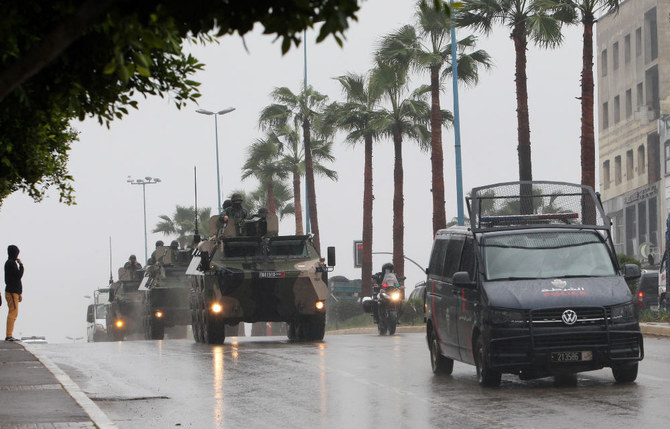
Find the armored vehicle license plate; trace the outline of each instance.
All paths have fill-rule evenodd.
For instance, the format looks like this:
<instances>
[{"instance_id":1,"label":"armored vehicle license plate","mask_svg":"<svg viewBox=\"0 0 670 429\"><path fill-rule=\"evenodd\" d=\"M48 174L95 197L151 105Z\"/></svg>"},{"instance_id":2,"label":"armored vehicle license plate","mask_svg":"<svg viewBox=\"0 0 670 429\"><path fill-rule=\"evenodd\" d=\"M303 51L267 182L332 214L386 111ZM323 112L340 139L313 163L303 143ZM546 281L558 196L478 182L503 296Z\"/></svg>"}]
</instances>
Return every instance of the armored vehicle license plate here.
<instances>
[{"instance_id":1,"label":"armored vehicle license plate","mask_svg":"<svg viewBox=\"0 0 670 429\"><path fill-rule=\"evenodd\" d=\"M593 360L593 355L591 351L568 351L564 352L551 352L551 362L570 362L589 361Z\"/></svg>"},{"instance_id":2,"label":"armored vehicle license plate","mask_svg":"<svg viewBox=\"0 0 670 429\"><path fill-rule=\"evenodd\" d=\"M284 277L285 273L284 272L276 271L263 271L259 272L259 278L280 278Z\"/></svg>"}]
</instances>

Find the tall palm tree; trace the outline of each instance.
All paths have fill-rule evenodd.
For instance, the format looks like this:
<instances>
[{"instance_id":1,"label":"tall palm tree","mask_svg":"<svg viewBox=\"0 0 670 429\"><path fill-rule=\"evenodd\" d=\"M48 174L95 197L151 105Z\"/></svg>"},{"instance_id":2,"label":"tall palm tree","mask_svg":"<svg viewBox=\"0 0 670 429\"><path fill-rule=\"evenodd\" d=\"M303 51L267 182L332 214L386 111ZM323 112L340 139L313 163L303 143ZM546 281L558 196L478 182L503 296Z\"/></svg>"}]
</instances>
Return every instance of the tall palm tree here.
<instances>
[{"instance_id":1,"label":"tall palm tree","mask_svg":"<svg viewBox=\"0 0 670 429\"><path fill-rule=\"evenodd\" d=\"M188 207L177 205L174 213L171 217L167 215L159 215L161 221L157 223L155 227L152 231L154 233L161 233L167 236L176 236L181 248L192 242L193 236L195 229L195 210L193 206ZM211 207L198 208L198 229L200 234L206 237L210 236L209 225L209 220L211 216Z\"/></svg>"},{"instance_id":2,"label":"tall palm tree","mask_svg":"<svg viewBox=\"0 0 670 429\"><path fill-rule=\"evenodd\" d=\"M490 34L495 24L505 24L511 31L510 36L514 44L516 60L515 73L517 108L519 181L532 181L531 148L526 67L526 52L529 39L537 45L546 48L552 48L560 45L563 39L560 29L560 22L553 16L547 13L538 0L463 0L463 7L455 12L455 20L458 25L464 27L471 27L486 34Z\"/></svg>"},{"instance_id":3,"label":"tall palm tree","mask_svg":"<svg viewBox=\"0 0 670 429\"><path fill-rule=\"evenodd\" d=\"M429 88L425 85L414 91L406 98L408 91L408 77L407 68L400 66L394 62L385 62L378 56L376 65L371 74L371 85L379 85L383 91L383 98L388 104L390 108L381 108L372 122L372 126L378 130L380 136L391 138L394 146L394 185L393 208L393 265L400 278L404 277L404 199L403 186L404 176L402 158L402 150L403 138L416 141L422 150L429 150L430 134L428 127L430 116L430 107L425 100Z\"/></svg>"},{"instance_id":4,"label":"tall palm tree","mask_svg":"<svg viewBox=\"0 0 670 429\"><path fill-rule=\"evenodd\" d=\"M619 5L619 0L543 0L543 5L554 11L557 18L564 22L583 25L583 38L581 84L581 136L580 140L581 148L581 184L590 186L595 190L595 144L594 121L594 89L593 66L593 26L595 22L595 15L617 10Z\"/></svg>"},{"instance_id":5,"label":"tall palm tree","mask_svg":"<svg viewBox=\"0 0 670 429\"><path fill-rule=\"evenodd\" d=\"M340 82L346 102L332 104L328 110L338 128L347 132L346 141L354 145L362 140L364 144L364 171L362 239L363 243L362 264L362 279L361 292L362 296L371 296L372 292L372 253L373 231L372 219L373 207L373 167L372 163L373 143L378 137L378 132L372 125L373 119L378 113L379 104L383 94L379 86L371 85L370 76L349 74L335 78Z\"/></svg>"},{"instance_id":6,"label":"tall palm tree","mask_svg":"<svg viewBox=\"0 0 670 429\"><path fill-rule=\"evenodd\" d=\"M282 182L275 182L272 188L273 192L273 203L276 209L276 213L281 221L286 215L295 215L295 209L292 201L293 199L293 194L287 184ZM260 208L268 206L268 187L260 185L257 189L249 193L249 201L251 208L252 206L250 213L256 213Z\"/></svg>"},{"instance_id":7,"label":"tall palm tree","mask_svg":"<svg viewBox=\"0 0 670 429\"><path fill-rule=\"evenodd\" d=\"M305 175L308 193L307 200L310 216L310 224L314 238L314 246L320 255L320 242L316 195L314 179L314 166L311 141L312 124L322 112L327 102L327 96L319 93L309 85L298 94L294 94L288 87L275 88L270 95L276 102L264 108L260 115L259 122L262 129L272 128L276 129L290 123L296 124L302 127L305 163Z\"/></svg>"},{"instance_id":8,"label":"tall palm tree","mask_svg":"<svg viewBox=\"0 0 670 429\"><path fill-rule=\"evenodd\" d=\"M418 2L416 16L417 22L416 26L406 25L385 39L380 54L387 59L395 57L405 58L403 62L422 72L428 71L431 90L431 156L433 211L433 234L446 226L444 171L442 140L442 111L440 103L440 93L443 81L452 75L453 71L451 54L452 48L450 29L451 23L448 15L434 3L430 6L424 2ZM473 50L476 40L475 36L468 36L457 42L458 79L465 84L477 84L480 66L487 69L491 67L490 55L484 50ZM436 2L442 4L441 8L446 6L442 0Z\"/></svg>"},{"instance_id":9,"label":"tall palm tree","mask_svg":"<svg viewBox=\"0 0 670 429\"><path fill-rule=\"evenodd\" d=\"M286 172L279 159L281 147L277 138L273 132L269 132L265 139L256 139L248 149L248 157L242 168L242 179L244 180L253 176L259 181L262 187L266 189L266 207L270 213L276 214L277 210L275 203L274 188L276 183L286 179Z\"/></svg>"}]
</instances>

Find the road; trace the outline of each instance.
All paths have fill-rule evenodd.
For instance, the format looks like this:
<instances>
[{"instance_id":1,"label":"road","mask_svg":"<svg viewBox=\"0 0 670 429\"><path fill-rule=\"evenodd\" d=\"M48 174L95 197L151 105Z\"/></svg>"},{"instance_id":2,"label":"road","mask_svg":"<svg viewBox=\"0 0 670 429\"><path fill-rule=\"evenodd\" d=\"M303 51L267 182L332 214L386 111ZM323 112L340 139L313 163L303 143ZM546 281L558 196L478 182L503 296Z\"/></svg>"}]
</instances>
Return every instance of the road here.
<instances>
[{"instance_id":1,"label":"road","mask_svg":"<svg viewBox=\"0 0 670 429\"><path fill-rule=\"evenodd\" d=\"M670 364L670 338L645 337L645 359L641 364L637 383L629 385L615 385L610 369L579 374L576 386L556 386L551 378L523 382L512 376L503 376L502 387L495 389L481 388L476 381L474 367L456 362L452 376L432 376L424 334L397 334L391 338L372 335L327 335L323 343L290 343L279 337L227 338L224 346L208 346L185 340L145 341L40 345L36 346L71 377L120 428L327 428L483 428L498 427L557 428L666 427L670 418Z\"/></svg>"}]
</instances>

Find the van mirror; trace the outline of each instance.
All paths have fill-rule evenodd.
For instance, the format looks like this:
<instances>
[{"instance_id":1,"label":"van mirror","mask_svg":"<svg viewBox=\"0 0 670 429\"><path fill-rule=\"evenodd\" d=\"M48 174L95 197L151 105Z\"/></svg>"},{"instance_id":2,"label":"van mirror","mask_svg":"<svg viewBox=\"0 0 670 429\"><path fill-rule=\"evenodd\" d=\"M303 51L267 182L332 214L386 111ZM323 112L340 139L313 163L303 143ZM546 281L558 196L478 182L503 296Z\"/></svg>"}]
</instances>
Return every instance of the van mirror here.
<instances>
[{"instance_id":1,"label":"van mirror","mask_svg":"<svg viewBox=\"0 0 670 429\"><path fill-rule=\"evenodd\" d=\"M335 247L330 245L327 249L327 265L331 267L335 266L336 262L336 256Z\"/></svg>"},{"instance_id":2,"label":"van mirror","mask_svg":"<svg viewBox=\"0 0 670 429\"><path fill-rule=\"evenodd\" d=\"M626 264L624 267L624 272L623 272L625 280L634 280L640 278L641 274L640 268L638 265L634 264Z\"/></svg>"},{"instance_id":3,"label":"van mirror","mask_svg":"<svg viewBox=\"0 0 670 429\"><path fill-rule=\"evenodd\" d=\"M453 281L454 286L464 288L474 288L477 284L471 280L468 272L462 271L460 272L456 272L453 277L452 281Z\"/></svg>"},{"instance_id":4,"label":"van mirror","mask_svg":"<svg viewBox=\"0 0 670 429\"><path fill-rule=\"evenodd\" d=\"M430 273L429 268L426 268L425 271L425 272L428 276Z\"/></svg>"},{"instance_id":5,"label":"van mirror","mask_svg":"<svg viewBox=\"0 0 670 429\"><path fill-rule=\"evenodd\" d=\"M89 323L93 323L95 322L94 315L94 307L92 304L88 306L87 311L87 322Z\"/></svg>"}]
</instances>

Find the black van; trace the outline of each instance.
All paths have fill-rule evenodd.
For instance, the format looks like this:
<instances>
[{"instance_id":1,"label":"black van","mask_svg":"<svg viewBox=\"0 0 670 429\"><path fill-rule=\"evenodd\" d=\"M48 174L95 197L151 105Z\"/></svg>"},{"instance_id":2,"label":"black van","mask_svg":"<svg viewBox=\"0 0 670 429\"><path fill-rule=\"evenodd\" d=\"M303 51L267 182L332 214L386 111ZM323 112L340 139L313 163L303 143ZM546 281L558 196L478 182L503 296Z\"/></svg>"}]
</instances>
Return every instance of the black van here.
<instances>
[{"instance_id":1,"label":"black van","mask_svg":"<svg viewBox=\"0 0 670 429\"><path fill-rule=\"evenodd\" d=\"M624 280L640 277L638 265L627 265L620 272L610 233L610 221L604 213L599 199L590 187L558 182L509 182L473 189L467 202L471 227L455 227L437 231L427 271L426 306L427 337L433 372L437 374L451 374L454 360L475 365L479 383L486 386L499 386L502 373L517 374L523 379L557 376L610 367L617 382L631 382L636 379L639 361L643 359L643 341L634 309L633 297Z\"/></svg>"}]
</instances>

